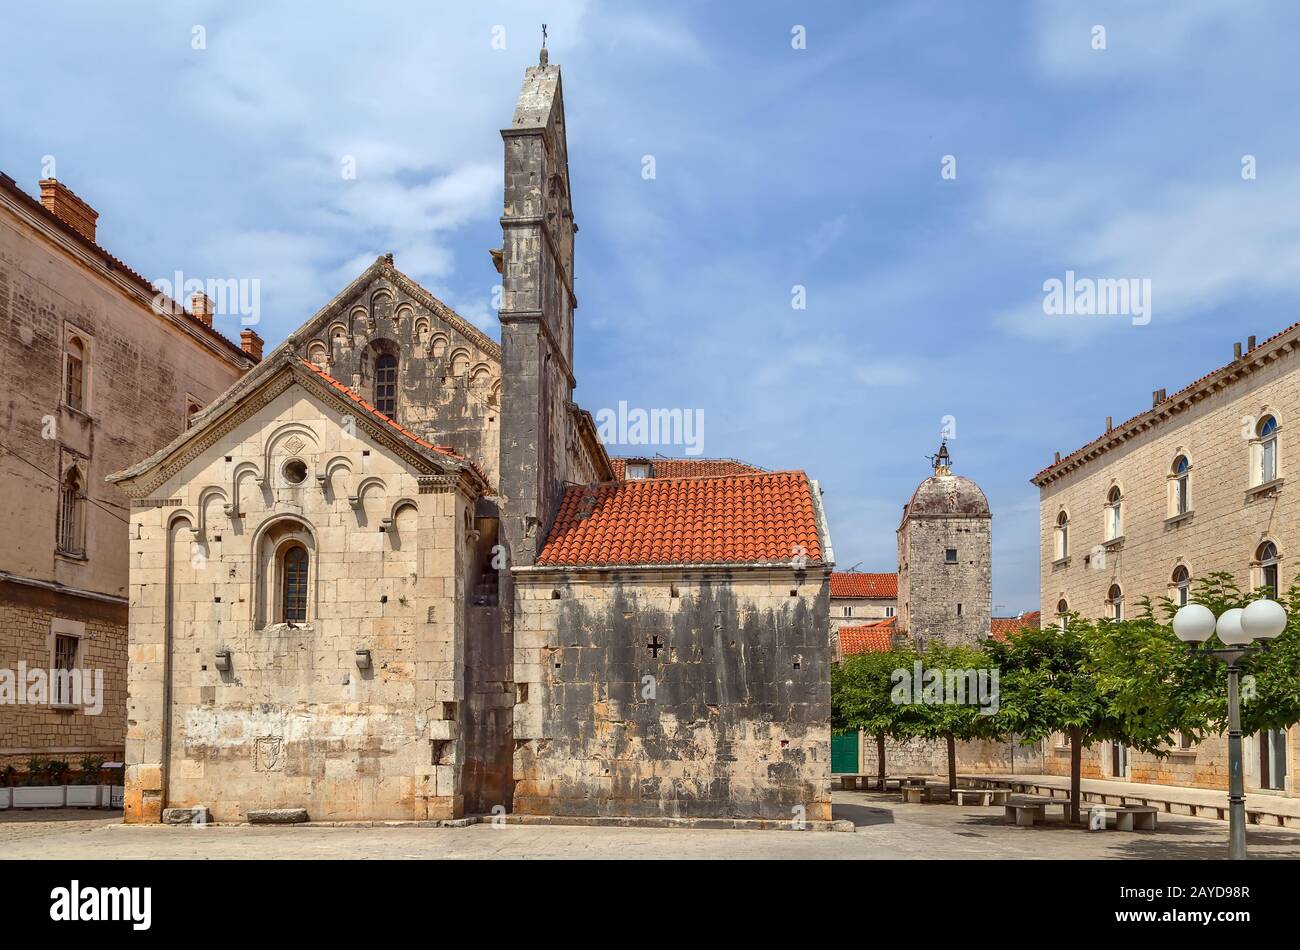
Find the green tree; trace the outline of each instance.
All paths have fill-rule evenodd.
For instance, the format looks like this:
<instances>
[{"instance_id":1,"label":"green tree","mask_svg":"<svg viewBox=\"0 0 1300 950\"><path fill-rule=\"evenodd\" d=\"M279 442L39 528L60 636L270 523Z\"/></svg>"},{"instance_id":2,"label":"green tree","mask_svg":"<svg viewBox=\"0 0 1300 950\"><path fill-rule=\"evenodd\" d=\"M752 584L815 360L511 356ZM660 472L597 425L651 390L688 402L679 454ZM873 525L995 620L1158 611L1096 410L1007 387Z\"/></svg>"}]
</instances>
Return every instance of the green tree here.
<instances>
[{"instance_id":1,"label":"green tree","mask_svg":"<svg viewBox=\"0 0 1300 950\"><path fill-rule=\"evenodd\" d=\"M909 735L904 726L910 711L893 701L891 694L895 670L912 670L916 654L909 648L898 648L885 652L876 652L851 655L832 667L831 677L832 695L832 726L838 729L860 729L875 739L877 750L877 778L883 782L886 772L886 740L905 738Z\"/></svg>"},{"instance_id":2,"label":"green tree","mask_svg":"<svg viewBox=\"0 0 1300 950\"><path fill-rule=\"evenodd\" d=\"M989 656L981 649L964 646L953 646L933 641L922 655L922 681L915 682L914 670L910 670L912 695L899 724L903 731L913 737L930 740L941 739L946 743L949 789L956 789L956 745L957 741L996 740L1003 738L1005 725L995 713L995 706L984 700L997 699L987 693L991 688ZM979 671L984 671L985 696L980 695Z\"/></svg>"}]
</instances>

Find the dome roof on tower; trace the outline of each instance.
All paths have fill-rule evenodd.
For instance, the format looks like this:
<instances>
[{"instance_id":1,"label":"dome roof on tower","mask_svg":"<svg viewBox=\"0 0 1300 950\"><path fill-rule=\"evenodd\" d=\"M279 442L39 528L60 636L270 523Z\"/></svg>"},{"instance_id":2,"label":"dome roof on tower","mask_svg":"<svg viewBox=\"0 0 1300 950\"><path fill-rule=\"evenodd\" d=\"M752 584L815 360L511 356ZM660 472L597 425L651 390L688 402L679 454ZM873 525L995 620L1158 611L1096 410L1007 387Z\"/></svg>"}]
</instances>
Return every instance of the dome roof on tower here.
<instances>
[{"instance_id":1,"label":"dome roof on tower","mask_svg":"<svg viewBox=\"0 0 1300 950\"><path fill-rule=\"evenodd\" d=\"M918 486L906 507L903 517L990 517L991 513L986 496L976 483L966 477L949 473L937 473L924 481Z\"/></svg>"}]
</instances>

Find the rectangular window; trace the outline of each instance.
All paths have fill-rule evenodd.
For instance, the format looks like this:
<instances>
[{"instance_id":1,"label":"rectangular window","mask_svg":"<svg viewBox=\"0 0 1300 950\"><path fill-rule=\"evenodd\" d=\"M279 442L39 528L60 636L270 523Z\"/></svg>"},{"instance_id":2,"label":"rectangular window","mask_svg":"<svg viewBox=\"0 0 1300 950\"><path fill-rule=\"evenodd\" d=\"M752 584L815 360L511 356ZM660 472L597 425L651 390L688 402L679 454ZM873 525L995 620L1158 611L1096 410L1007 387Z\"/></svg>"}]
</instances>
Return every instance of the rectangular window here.
<instances>
[{"instance_id":1,"label":"rectangular window","mask_svg":"<svg viewBox=\"0 0 1300 950\"><path fill-rule=\"evenodd\" d=\"M65 635L55 635L55 645L54 666L56 671L70 671L76 669L79 644L79 637ZM53 686L53 703L60 705L69 705L73 703L72 684L70 678L55 676Z\"/></svg>"},{"instance_id":2,"label":"rectangular window","mask_svg":"<svg viewBox=\"0 0 1300 950\"><path fill-rule=\"evenodd\" d=\"M1275 479L1277 470L1276 461L1276 439L1267 439L1261 445L1261 483L1266 483Z\"/></svg>"},{"instance_id":3,"label":"rectangular window","mask_svg":"<svg viewBox=\"0 0 1300 950\"><path fill-rule=\"evenodd\" d=\"M886 618L895 617L895 608L891 606L885 608L885 614Z\"/></svg>"},{"instance_id":4,"label":"rectangular window","mask_svg":"<svg viewBox=\"0 0 1300 950\"><path fill-rule=\"evenodd\" d=\"M957 602L956 609L956 615L961 618L962 615L962 604Z\"/></svg>"},{"instance_id":5,"label":"rectangular window","mask_svg":"<svg viewBox=\"0 0 1300 950\"><path fill-rule=\"evenodd\" d=\"M625 470L627 479L632 480L637 480L646 479L651 477L651 466L647 463L632 463L627 465Z\"/></svg>"},{"instance_id":6,"label":"rectangular window","mask_svg":"<svg viewBox=\"0 0 1300 950\"><path fill-rule=\"evenodd\" d=\"M957 549L953 548L947 548L945 552L945 559L946 563L957 563Z\"/></svg>"},{"instance_id":7,"label":"rectangular window","mask_svg":"<svg viewBox=\"0 0 1300 950\"><path fill-rule=\"evenodd\" d=\"M853 608L850 606L844 606L842 616L847 618L852 617L853 613Z\"/></svg>"}]
</instances>

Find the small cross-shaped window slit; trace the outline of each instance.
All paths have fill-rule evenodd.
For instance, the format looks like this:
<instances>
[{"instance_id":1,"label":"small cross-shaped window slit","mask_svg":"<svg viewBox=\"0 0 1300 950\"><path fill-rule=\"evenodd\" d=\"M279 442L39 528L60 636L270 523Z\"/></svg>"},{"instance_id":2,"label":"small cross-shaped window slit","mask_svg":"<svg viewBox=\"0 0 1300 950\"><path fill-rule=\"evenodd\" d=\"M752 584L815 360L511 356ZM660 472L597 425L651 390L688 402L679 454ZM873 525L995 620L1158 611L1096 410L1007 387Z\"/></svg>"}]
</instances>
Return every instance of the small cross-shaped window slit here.
<instances>
[{"instance_id":1,"label":"small cross-shaped window slit","mask_svg":"<svg viewBox=\"0 0 1300 950\"><path fill-rule=\"evenodd\" d=\"M651 653L654 658L658 657L659 651L665 647L665 645L656 634L647 640L647 648Z\"/></svg>"}]
</instances>

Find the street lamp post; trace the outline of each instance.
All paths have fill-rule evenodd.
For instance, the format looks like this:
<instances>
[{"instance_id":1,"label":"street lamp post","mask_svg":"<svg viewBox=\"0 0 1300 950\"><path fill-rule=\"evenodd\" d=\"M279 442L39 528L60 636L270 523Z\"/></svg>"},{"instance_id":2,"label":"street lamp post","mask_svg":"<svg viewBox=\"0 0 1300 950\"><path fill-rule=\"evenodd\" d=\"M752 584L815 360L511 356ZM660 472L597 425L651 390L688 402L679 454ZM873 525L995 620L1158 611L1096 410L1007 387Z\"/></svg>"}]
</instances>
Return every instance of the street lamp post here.
<instances>
[{"instance_id":1,"label":"street lamp post","mask_svg":"<svg viewBox=\"0 0 1300 950\"><path fill-rule=\"evenodd\" d=\"M1228 676L1228 704L1230 859L1246 859L1245 821L1239 686L1241 661L1249 655L1263 649L1284 630L1287 620L1286 612L1276 601L1260 599L1243 608L1230 609L1216 619L1211 609L1199 604L1188 604L1179 609L1173 620L1174 633L1194 652L1203 652L1226 664ZM1216 631L1225 649L1208 649L1203 645Z\"/></svg>"}]
</instances>

